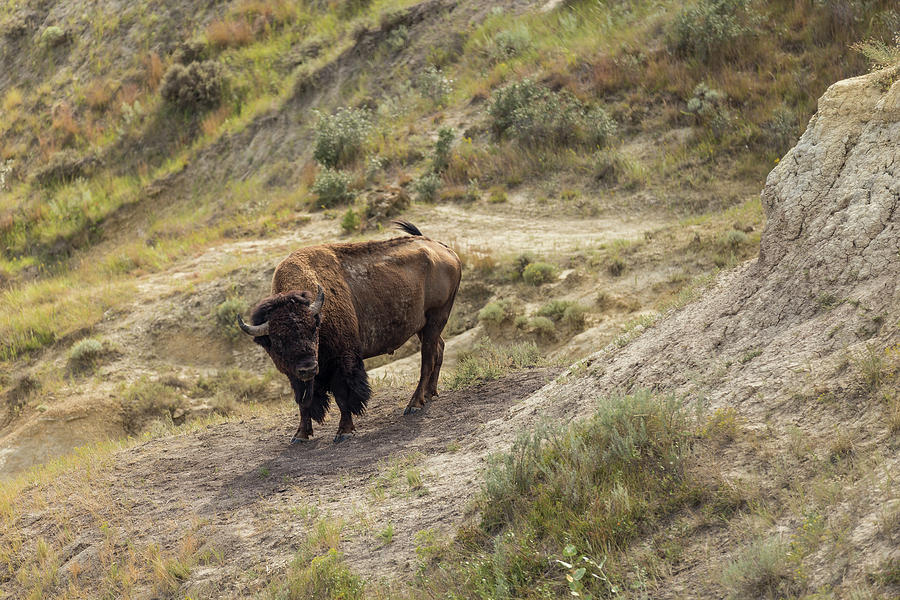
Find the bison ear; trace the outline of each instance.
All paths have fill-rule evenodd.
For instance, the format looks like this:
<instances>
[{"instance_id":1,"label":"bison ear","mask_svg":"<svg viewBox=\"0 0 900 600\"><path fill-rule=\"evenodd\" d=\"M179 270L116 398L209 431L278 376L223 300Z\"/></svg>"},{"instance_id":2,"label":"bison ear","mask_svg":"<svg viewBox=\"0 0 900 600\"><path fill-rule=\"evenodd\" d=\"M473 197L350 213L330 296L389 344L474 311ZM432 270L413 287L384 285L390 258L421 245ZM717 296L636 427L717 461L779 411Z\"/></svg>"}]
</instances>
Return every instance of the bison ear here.
<instances>
[{"instance_id":1,"label":"bison ear","mask_svg":"<svg viewBox=\"0 0 900 600\"><path fill-rule=\"evenodd\" d=\"M253 341L262 347L267 350L271 347L271 341L269 335L259 336L253 338Z\"/></svg>"}]
</instances>

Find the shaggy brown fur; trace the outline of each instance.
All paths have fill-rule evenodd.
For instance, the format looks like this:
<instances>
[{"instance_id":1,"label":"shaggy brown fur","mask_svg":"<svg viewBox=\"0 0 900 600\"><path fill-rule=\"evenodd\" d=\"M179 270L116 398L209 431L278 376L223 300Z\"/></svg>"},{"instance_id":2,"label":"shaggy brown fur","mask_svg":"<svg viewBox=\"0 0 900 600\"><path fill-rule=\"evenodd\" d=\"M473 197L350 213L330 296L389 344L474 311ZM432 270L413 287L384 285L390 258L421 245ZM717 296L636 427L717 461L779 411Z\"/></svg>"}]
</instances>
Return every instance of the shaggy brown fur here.
<instances>
[{"instance_id":1,"label":"shaggy brown fur","mask_svg":"<svg viewBox=\"0 0 900 600\"><path fill-rule=\"evenodd\" d=\"M407 408L407 413L423 407L428 399L437 394L437 382L443 357L444 343L440 335L448 319L461 278L461 263L455 253L445 245L425 237L410 223L396 222L409 236L380 241L312 246L295 251L278 265L273 276L272 296L262 301L253 311L253 325L269 322L269 335L254 338L269 354L278 369L289 377L302 416L294 441L307 440L312 433L311 419L321 423L328 408L328 392L332 394L341 412L341 419L335 441L354 431L352 416L363 413L371 392L362 359L394 351L415 334L422 343L422 363L419 382ZM317 286L324 288L325 300L320 315L310 315L309 305L314 299ZM314 381L304 381L303 374L317 370Z\"/></svg>"}]
</instances>

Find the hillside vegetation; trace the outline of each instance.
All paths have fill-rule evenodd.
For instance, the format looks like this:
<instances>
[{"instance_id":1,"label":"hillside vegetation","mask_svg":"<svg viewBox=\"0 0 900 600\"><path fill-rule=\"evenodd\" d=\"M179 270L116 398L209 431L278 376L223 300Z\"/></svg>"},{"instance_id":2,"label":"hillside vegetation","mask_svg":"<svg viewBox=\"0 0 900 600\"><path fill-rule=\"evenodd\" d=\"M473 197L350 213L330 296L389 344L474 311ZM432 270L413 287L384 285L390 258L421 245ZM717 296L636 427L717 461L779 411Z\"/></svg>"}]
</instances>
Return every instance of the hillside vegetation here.
<instances>
[{"instance_id":1,"label":"hillside vegetation","mask_svg":"<svg viewBox=\"0 0 900 600\"><path fill-rule=\"evenodd\" d=\"M837 397L852 386L862 406L886 411L875 432L809 440L799 419L813 409L784 409L796 427L747 422L760 415L726 397L724 379L787 358L756 343L749 328L723 346L731 354L675 366L669 350L639 354L665 315L689 313L757 254L771 209L758 200L767 176L799 139L831 83L881 68L872 85L884 94L896 81L900 11L890 0L521 1L517 0L237 0L219 3L0 1L0 474L0 588L12 597L526 598L579 597L877 597L897 591L897 556L882 553L863 569L854 554L889 546L898 537L896 495L871 494L877 513L848 508L840 486L891 488L898 427L896 306L865 315L865 352L836 328L827 338L847 351L828 386L773 387L765 402ZM448 329L443 394L420 424L398 417L419 364L414 340L393 355L367 361L377 394L355 440L333 447L318 439L307 450L286 447L294 416L287 382L233 324L267 293L273 266L292 249L312 243L379 238L398 215L457 250L466 268ZM524 418L522 400L569 364L600 350L647 367L580 388L597 357L575 365L559 381L553 407L536 410L563 423ZM825 323L860 298L827 280L809 301ZM667 334L688 339L708 323ZM824 422L844 414L828 403ZM758 486L760 473L778 484Z\"/></svg>"}]
</instances>

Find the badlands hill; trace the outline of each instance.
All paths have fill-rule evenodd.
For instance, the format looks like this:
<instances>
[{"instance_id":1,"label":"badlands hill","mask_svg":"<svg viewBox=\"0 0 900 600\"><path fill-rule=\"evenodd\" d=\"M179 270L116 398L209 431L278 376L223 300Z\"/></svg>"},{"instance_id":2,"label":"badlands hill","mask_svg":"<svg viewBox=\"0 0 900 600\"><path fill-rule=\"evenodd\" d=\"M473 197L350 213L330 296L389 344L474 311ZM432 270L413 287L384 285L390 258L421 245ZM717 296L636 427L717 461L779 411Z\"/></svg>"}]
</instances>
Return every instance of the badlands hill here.
<instances>
[{"instance_id":1,"label":"badlands hill","mask_svg":"<svg viewBox=\"0 0 900 600\"><path fill-rule=\"evenodd\" d=\"M560 542L555 559L572 565L573 586L585 576L576 562L582 552L590 589L603 596L704 597L889 597L896 595L900 501L897 495L900 343L897 147L892 142L900 132L900 85L888 71L836 83L824 94L805 134L769 176L762 196L767 218L759 256L720 276L697 300L633 332L553 378L554 370L536 369L442 396L421 418L400 417L394 390L378 393L356 439L337 446L324 439L302 448L286 446L286 413L206 425L117 449L99 448L45 470L10 490L5 502L4 556L10 571L3 585L10 593L78 597L110 592L135 597L318 597L472 597L519 597L527 589L563 594L565 565L530 566L534 551L554 560L553 541ZM626 455L664 473L635 475L625 461L618 484L598 483L583 518L610 517L610 546L586 549L580 523L559 524L563 535L523 528L522 519L556 487L555 456L569 456L567 469L580 470L588 438L603 446L604 461L619 461L615 440L631 445ZM493 464L487 484L479 484L485 457L514 443L514 452ZM497 486L518 489L510 477L536 478L516 499L498 496ZM503 509L478 502L488 496L519 508L497 524L487 522ZM542 426L571 422L569 433L548 433ZM669 435L675 444L657 457ZM546 469L532 472L533 460Z\"/></svg>"},{"instance_id":2,"label":"badlands hill","mask_svg":"<svg viewBox=\"0 0 900 600\"><path fill-rule=\"evenodd\" d=\"M398 1L73 2L33 1L0 4L0 399L0 592L11 598L388 598L709 597L881 598L898 596L897 434L900 430L897 183L898 91L896 67L852 77L900 59L893 36L899 18L892 2L703 0L695 2ZM441 397L421 416L402 418L418 360L414 343L366 365L377 390L355 438L337 446L324 434L303 448L286 444L297 418L285 381L232 324L266 293L274 264L298 245L385 237L391 217L399 215L455 248L465 261L463 283L450 324Z\"/></svg>"}]
</instances>

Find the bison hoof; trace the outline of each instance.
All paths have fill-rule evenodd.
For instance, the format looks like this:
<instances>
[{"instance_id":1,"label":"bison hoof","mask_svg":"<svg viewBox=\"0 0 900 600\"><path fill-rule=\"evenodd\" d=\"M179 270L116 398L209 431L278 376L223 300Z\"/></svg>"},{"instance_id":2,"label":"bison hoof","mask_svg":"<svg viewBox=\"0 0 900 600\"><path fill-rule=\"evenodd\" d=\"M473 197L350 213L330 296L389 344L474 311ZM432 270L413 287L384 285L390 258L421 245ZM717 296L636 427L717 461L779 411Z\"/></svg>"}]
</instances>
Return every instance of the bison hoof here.
<instances>
[{"instance_id":1,"label":"bison hoof","mask_svg":"<svg viewBox=\"0 0 900 600\"><path fill-rule=\"evenodd\" d=\"M291 445L296 444L302 444L311 441L307 436L307 438L295 436L291 438L290 443Z\"/></svg>"},{"instance_id":2,"label":"bison hoof","mask_svg":"<svg viewBox=\"0 0 900 600\"><path fill-rule=\"evenodd\" d=\"M334 443L336 444L352 438L354 434L352 433L338 433L334 438Z\"/></svg>"},{"instance_id":3,"label":"bison hoof","mask_svg":"<svg viewBox=\"0 0 900 600\"><path fill-rule=\"evenodd\" d=\"M407 406L407 407L404 412L404 415L411 415L424 410L425 406Z\"/></svg>"}]
</instances>

